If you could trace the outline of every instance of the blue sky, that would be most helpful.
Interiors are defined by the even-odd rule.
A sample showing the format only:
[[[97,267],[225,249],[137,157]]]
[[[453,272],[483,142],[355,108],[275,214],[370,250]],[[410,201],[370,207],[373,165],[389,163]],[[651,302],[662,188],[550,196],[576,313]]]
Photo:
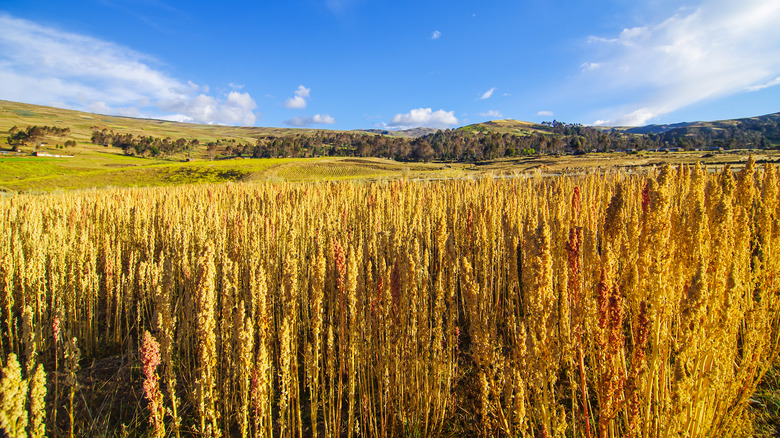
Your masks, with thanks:
[[[687,1],[649,0],[545,0],[449,1],[321,0],[188,2],[168,0],[4,0],[0,2],[0,99],[70,108],[101,113],[197,122],[253,126],[306,127],[337,129],[432,127],[443,128],[504,118],[534,121],[552,120],[614,126],[747,117],[780,111],[780,0],[709,0]]]

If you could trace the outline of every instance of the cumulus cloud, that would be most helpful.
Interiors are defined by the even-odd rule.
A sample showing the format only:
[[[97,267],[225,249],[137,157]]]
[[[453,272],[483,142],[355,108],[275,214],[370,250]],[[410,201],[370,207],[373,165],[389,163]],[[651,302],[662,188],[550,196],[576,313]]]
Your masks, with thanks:
[[[554,113],[551,111],[545,110],[543,110],[536,113],[537,116],[543,116],[550,117],[554,116]]]
[[[299,96],[294,96],[296,97],[288,98],[285,102],[285,107],[291,109],[302,109],[306,108],[307,104],[306,100]]]
[[[454,111],[448,111],[440,110],[434,111],[430,108],[420,108],[411,110],[409,113],[395,115],[388,126],[398,129],[405,129],[417,127],[447,128],[458,124],[458,120],[454,115]]]
[[[435,40],[440,38],[441,36],[441,32],[438,30],[436,30],[432,33],[431,38]]]
[[[311,90],[300,84],[295,92],[295,96],[287,99],[284,104],[286,108],[295,109],[302,109],[306,108],[307,104],[306,98],[309,97]]]
[[[256,104],[249,94],[231,91],[225,100],[221,100],[214,97],[203,94],[181,98],[177,98],[160,101],[159,105],[164,111],[176,113],[174,120],[188,122],[206,122],[210,120],[219,120],[226,121],[231,124],[248,125],[254,124],[256,117],[252,111],[256,108]]]
[[[315,115],[306,117],[298,116],[283,122],[289,126],[300,127],[308,127],[312,126],[316,124],[326,124],[330,125],[335,123],[335,119],[331,116],[327,114],[315,114]]]
[[[480,116],[484,117],[497,118],[502,118],[503,116],[499,111],[495,110],[490,110],[485,113],[480,113]]]
[[[481,95],[479,98],[481,100],[485,100],[490,98],[493,94],[496,89],[495,87],[492,87]]]
[[[225,96],[210,96],[208,87],[173,78],[162,71],[156,60],[146,55],[109,42],[44,26],[5,14],[0,14],[0,79],[0,94],[6,99],[46,105],[51,104],[82,110],[93,110],[106,114],[131,115],[172,119],[174,117],[199,123],[254,124],[256,116],[253,112],[256,105],[249,94],[232,92]]]
[[[681,11],[658,23],[626,29],[614,37],[592,36],[588,41],[594,52],[598,53],[594,60],[582,65],[584,79],[597,93],[613,92],[617,95],[639,95],[618,108],[606,109],[602,123],[621,125],[642,125],[659,116],[707,99],[713,99],[748,91],[757,91],[780,83],[780,36],[776,23],[780,22],[780,1],[748,0],[737,2],[726,0],[704,0],[695,8]]]
[[[257,118],[253,111],[257,106],[252,97],[247,93],[242,93],[235,91],[231,91],[226,98],[212,96],[201,94],[190,96],[186,95],[170,99],[158,101],[157,106],[167,112],[175,113],[161,118],[165,119],[185,122],[206,123],[220,123],[245,126],[253,126]]]

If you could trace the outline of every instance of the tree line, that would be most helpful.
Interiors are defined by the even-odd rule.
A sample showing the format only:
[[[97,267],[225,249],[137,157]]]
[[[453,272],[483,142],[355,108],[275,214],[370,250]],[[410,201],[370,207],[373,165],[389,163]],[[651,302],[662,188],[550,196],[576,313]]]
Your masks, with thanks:
[[[332,131],[320,131],[283,136],[263,135],[257,138],[254,143],[232,139],[223,139],[206,143],[209,158],[251,157],[256,158],[289,157],[347,156],[391,158],[398,161],[479,161],[542,154],[578,154],[601,151],[630,151],[668,149],[692,150],[697,148],[720,147],[731,149],[746,147],[769,148],[774,145],[758,131],[741,129],[708,131],[685,128],[662,133],[632,134],[617,130],[603,130],[579,124],[571,124],[555,121],[543,123],[536,133],[498,133],[483,125],[474,125],[456,129],[441,130],[418,138],[395,137],[364,132]],[[145,151],[151,151],[150,155],[157,156],[165,150],[168,154],[187,149],[193,149],[198,145],[197,140],[170,140],[111,133],[114,145],[123,148],[128,154],[145,155]],[[159,145],[157,149],[146,147],[153,144]]]
[[[688,150],[711,148],[735,149],[740,148],[774,148],[773,141],[780,141],[780,134],[776,122],[758,123],[759,127],[739,123],[728,129],[681,128],[662,133],[634,134],[615,129],[607,130],[576,124],[555,121],[542,123],[536,132],[521,133],[498,133],[483,125],[472,125],[457,129],[442,130],[417,138],[394,137],[368,133],[319,131],[312,134],[299,134],[284,137],[269,135],[258,138],[255,145],[239,144],[225,148],[225,156],[283,157],[338,156],[384,157],[402,161],[478,161],[539,154],[578,154],[601,151],[629,151],[675,149]]]
[[[258,139],[254,147],[246,145],[241,149],[233,148],[226,151],[228,156],[249,155],[256,157],[367,156],[391,158],[400,161],[478,161],[539,154],[573,154],[602,151],[657,149],[679,146],[663,136],[626,134],[619,131],[601,131],[595,128],[556,122],[545,125],[549,130],[525,134],[495,132],[479,126],[450,130],[442,130],[415,139],[374,134],[347,132],[318,132],[310,135],[302,134],[287,137],[265,136]]]
[[[200,143],[198,139],[189,139],[181,138],[174,140],[170,137],[163,138],[159,138],[151,136],[135,136],[131,133],[120,134],[106,129],[99,130],[94,128],[91,139],[93,144],[100,144],[106,146],[110,145],[114,147],[121,148],[126,155],[159,157],[163,157],[183,152],[190,152],[198,147]]]
[[[15,151],[19,151],[21,147],[31,144],[36,145],[47,137],[57,137],[62,138],[71,132],[69,127],[62,128],[54,126],[28,126],[23,130],[14,125],[9,131],[6,140],[9,146]],[[75,146],[75,141],[69,140],[65,142],[64,146]]]
[[[533,131],[498,132],[489,123],[439,131],[416,138],[396,137],[368,132],[350,131],[320,131],[282,135],[262,135],[254,139],[254,143],[235,139],[222,139],[205,143],[209,158],[251,157],[258,158],[283,157],[348,156],[391,158],[398,161],[479,161],[540,154],[578,154],[600,151],[629,151],[671,149],[690,150],[712,148],[734,149],[741,148],[769,149],[780,143],[780,114],[754,118],[680,127],[660,132],[637,133],[616,129],[604,129],[556,121],[544,122]],[[201,146],[201,140],[169,137],[137,136],[130,133],[117,133],[106,128],[92,127],[91,143],[120,148],[128,155],[147,157],[166,157],[181,153],[189,155]],[[70,132],[70,128],[43,126],[29,126],[25,129],[12,128],[6,141],[16,150],[22,145],[38,142],[48,136],[64,137]],[[75,145],[75,141],[69,139],[64,146]]]

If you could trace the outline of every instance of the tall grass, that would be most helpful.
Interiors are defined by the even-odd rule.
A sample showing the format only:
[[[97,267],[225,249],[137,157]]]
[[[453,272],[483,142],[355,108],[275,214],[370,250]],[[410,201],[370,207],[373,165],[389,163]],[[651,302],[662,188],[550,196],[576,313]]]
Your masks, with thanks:
[[[470,436],[597,437],[737,436],[751,433],[747,404],[779,350],[780,210],[777,169],[769,165],[758,170],[752,162],[736,175],[728,167],[713,175],[697,167],[666,167],[648,175],[592,174],[583,177],[490,179],[431,182],[206,185],[163,189],[102,190],[0,198],[0,343],[4,387],[18,388],[0,398],[4,431],[54,436],[133,433],[160,436]],[[112,360],[135,371],[125,374],[137,398],[98,398],[94,377],[96,365]],[[104,407],[134,403],[132,411]]]

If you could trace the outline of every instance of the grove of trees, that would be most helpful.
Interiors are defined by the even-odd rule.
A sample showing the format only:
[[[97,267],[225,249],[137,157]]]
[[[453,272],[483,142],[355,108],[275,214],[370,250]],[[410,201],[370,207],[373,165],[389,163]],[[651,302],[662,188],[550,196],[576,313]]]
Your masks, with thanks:
[[[8,132],[7,143],[11,146],[13,150],[18,151],[20,147],[30,144],[35,144],[47,137],[65,137],[70,131],[69,127],[61,128],[54,126],[29,126],[24,129],[20,129],[14,125]]]

